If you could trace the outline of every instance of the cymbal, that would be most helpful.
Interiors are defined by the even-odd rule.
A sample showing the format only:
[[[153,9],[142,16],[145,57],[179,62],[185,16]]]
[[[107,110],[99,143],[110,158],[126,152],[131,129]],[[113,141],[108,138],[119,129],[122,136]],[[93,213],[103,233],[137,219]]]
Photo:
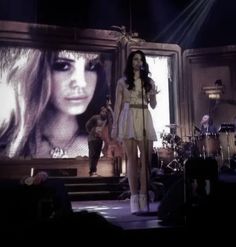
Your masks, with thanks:
[[[165,125],[165,127],[174,128],[180,128],[180,126],[176,124],[168,124],[170,125]]]

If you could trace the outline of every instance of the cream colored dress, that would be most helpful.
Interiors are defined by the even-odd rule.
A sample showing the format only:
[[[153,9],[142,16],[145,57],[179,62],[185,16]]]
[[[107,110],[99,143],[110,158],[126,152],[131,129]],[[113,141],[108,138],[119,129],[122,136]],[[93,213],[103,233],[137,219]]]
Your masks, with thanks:
[[[139,79],[134,82],[135,86],[133,90],[128,90],[124,79],[117,82],[119,83],[118,87],[122,94],[122,108],[118,120],[118,139],[129,139],[133,138],[140,141],[144,139],[143,129],[145,127],[146,133],[146,139],[154,141],[158,139],[153,125],[152,117],[149,110],[147,101],[148,95],[146,95],[144,89],[144,112],[142,106],[142,99],[141,80]],[[143,115],[145,120],[143,121]],[[142,126],[144,122],[145,126]]]

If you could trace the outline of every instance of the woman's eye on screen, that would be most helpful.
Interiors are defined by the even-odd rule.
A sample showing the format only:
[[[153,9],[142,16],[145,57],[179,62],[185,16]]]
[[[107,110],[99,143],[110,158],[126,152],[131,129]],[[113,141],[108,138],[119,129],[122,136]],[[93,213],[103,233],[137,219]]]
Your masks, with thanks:
[[[85,71],[96,71],[97,70],[97,66],[98,66],[97,62],[93,60],[89,61],[87,61],[85,67]]]
[[[52,65],[52,69],[56,71],[67,71],[71,69],[71,64],[69,62],[65,61],[55,61]]]

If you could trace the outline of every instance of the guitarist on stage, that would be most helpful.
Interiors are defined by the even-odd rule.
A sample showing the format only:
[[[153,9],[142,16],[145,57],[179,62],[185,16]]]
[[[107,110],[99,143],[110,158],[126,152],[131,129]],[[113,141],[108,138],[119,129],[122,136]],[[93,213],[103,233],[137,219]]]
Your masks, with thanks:
[[[99,114],[93,116],[87,121],[86,125],[86,129],[89,134],[88,137],[89,160],[89,170],[90,168],[89,174],[92,178],[98,176],[97,171],[97,164],[100,157],[103,145],[104,140],[105,142],[104,136],[104,132],[107,128],[108,130],[109,120],[109,113],[107,108],[105,107],[101,107],[100,112]]]

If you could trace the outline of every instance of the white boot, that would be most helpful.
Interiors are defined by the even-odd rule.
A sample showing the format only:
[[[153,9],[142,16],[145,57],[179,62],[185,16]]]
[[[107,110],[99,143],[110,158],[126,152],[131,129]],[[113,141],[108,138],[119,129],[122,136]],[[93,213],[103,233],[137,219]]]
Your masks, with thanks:
[[[131,195],[130,200],[130,209],[132,214],[138,213],[140,211],[139,202],[139,195],[137,194],[133,195]]]
[[[148,212],[148,206],[147,195],[145,194],[141,194],[139,195],[139,199],[140,211],[143,212]]]

